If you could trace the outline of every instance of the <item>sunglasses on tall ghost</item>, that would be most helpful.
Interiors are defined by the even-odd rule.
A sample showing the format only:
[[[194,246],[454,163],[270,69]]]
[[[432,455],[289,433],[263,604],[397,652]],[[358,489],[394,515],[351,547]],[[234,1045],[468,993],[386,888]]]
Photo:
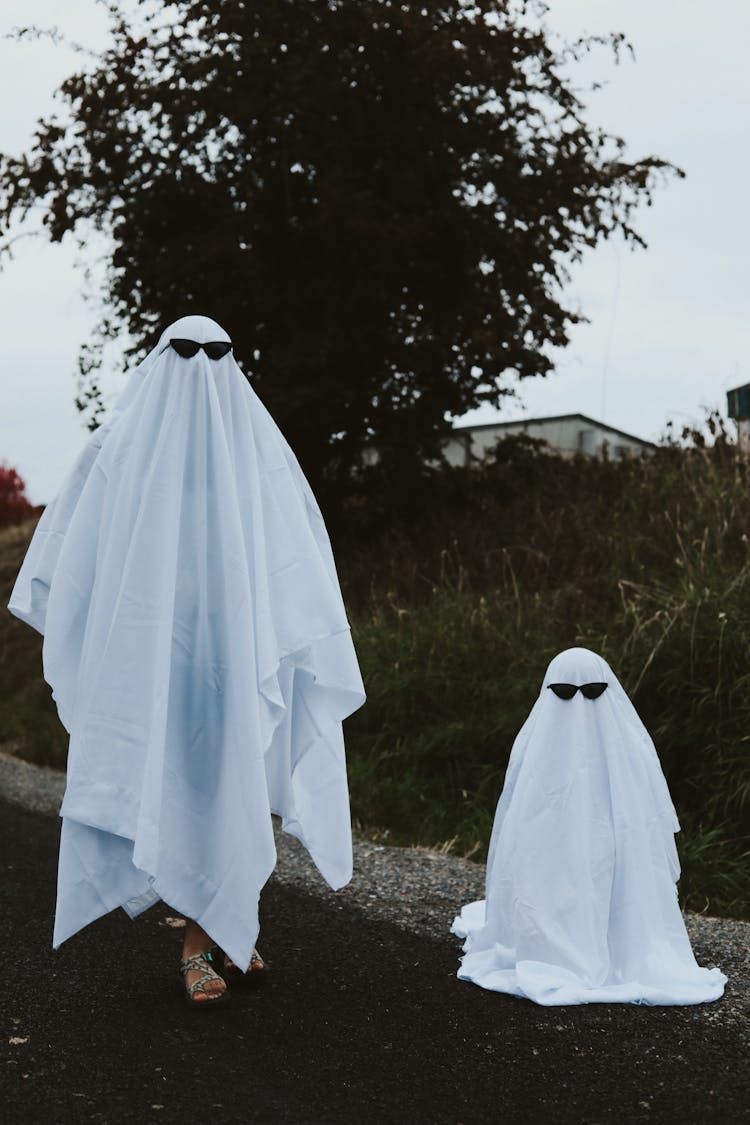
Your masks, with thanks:
[[[176,338],[172,338],[169,342],[171,347],[183,358],[193,358],[201,348],[210,360],[219,360],[232,351],[233,343],[226,341],[207,342],[202,344],[192,340]]]
[[[591,700],[599,698],[609,685],[605,682],[595,682],[581,685],[558,683],[548,685],[549,690],[552,690],[557,697],[563,700],[571,700],[579,690],[585,698]]]

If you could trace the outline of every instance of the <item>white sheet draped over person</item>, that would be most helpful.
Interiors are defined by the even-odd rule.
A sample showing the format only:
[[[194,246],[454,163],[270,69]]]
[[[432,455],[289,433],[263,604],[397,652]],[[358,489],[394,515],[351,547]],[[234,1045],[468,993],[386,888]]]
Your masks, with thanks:
[[[258,898],[276,860],[271,813],[281,814],[284,829],[302,841],[324,878],[336,890],[352,877],[352,848],[342,720],[364,703],[364,692],[321,512],[291,450],[230,353],[212,359],[202,347],[186,359],[169,344],[172,339],[229,344],[227,332],[207,317],[190,316],[173,323],[130,378],[109,422],[94,433],[54,502],[44,511],[13,591],[9,609],[44,635],[44,672],[70,739],[53,944],[57,946],[93,920],[120,905],[133,917],[159,899],[202,926],[242,970],[247,969],[258,930]]]
[[[695,961],[678,902],[676,884],[680,871],[674,836],[680,828],[653,743],[634,708],[608,664],[596,654],[580,647],[561,652],[549,664],[539,696],[515,740],[496,814],[488,857],[485,900],[466,905],[453,923],[452,932],[466,939],[458,976],[488,989],[524,997],[543,1005],[615,1002],[658,1004],[693,1004],[720,998],[727,978],[717,969],[700,968]]]

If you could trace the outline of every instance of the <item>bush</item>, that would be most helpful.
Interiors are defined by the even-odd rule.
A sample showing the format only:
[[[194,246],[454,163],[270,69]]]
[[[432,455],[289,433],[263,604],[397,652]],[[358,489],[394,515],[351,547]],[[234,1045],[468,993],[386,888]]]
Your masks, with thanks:
[[[601,653],[613,666],[655,740],[683,828],[678,840],[684,864],[682,899],[693,907],[750,918],[750,463],[713,418],[711,444],[700,434],[689,434],[687,447],[668,442],[651,456],[619,462],[559,459],[528,440],[503,442],[494,460],[480,468],[436,471],[412,508],[405,496],[359,495],[337,529],[335,543],[368,694],[368,705],[346,724],[354,811],[363,832],[386,834],[393,842],[443,846],[480,859],[484,855],[512,741],[536,697],[546,664],[556,652],[578,643]]]
[[[31,520],[26,523],[0,530],[0,606],[4,607],[0,615],[0,747],[3,751],[16,753],[38,763],[64,768],[68,741],[67,734],[59,721],[49,686],[44,681],[42,667],[42,638],[33,630],[5,610],[19,569],[36,522]]]
[[[620,462],[560,459],[529,440],[506,439],[492,461],[473,469],[428,469],[415,481],[391,480],[375,467],[332,519],[334,544],[369,701],[346,725],[353,815],[361,833],[398,843],[428,845],[483,859],[512,741],[537,696],[545,666],[555,653],[574,644],[590,647],[609,660],[655,740],[683,828],[677,840],[683,864],[682,902],[692,908],[750,919],[750,461],[712,418],[713,435],[689,434],[687,448],[669,442],[648,457]],[[7,614],[0,621],[0,740],[31,759],[63,766],[67,741],[41,675],[40,638]],[[32,525],[0,534],[0,596],[8,598]]]
[[[17,472],[12,468],[0,464],[0,528],[21,523],[31,515],[33,509],[25,493],[25,483]]]

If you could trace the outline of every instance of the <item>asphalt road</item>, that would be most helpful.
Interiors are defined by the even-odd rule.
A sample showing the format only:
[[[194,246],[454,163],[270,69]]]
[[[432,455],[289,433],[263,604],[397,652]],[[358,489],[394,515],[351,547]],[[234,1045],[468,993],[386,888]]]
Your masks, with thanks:
[[[234,994],[230,1005],[205,1013],[186,1007],[176,969],[181,933],[163,922],[170,910],[160,905],[132,923],[120,912],[102,919],[55,952],[50,949],[58,830],[56,821],[0,803],[2,1018],[0,1116],[9,1122],[136,1122],[431,1123],[496,1123],[750,1122],[749,1046],[721,1016],[720,1004],[691,1009],[610,1005],[552,1009],[486,992],[455,979],[456,948],[451,939],[436,943],[371,918],[334,898],[318,898],[271,883],[264,894],[261,950],[273,969],[273,979],[260,993]]]

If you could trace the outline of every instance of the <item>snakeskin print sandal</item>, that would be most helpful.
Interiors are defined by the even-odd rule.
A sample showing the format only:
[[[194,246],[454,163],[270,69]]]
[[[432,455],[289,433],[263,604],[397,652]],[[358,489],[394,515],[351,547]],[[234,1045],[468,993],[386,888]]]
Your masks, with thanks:
[[[179,970],[185,984],[185,997],[188,1004],[197,1008],[212,1007],[225,1003],[231,998],[227,987],[222,993],[211,993],[206,990],[206,984],[211,981],[223,980],[227,983],[223,976],[213,966],[214,955],[219,951],[215,946],[205,952],[195,954],[180,962]],[[199,978],[189,985],[185,982],[189,972],[197,972],[201,974]],[[204,1000],[196,1000],[196,994],[202,994],[209,998]]]
[[[255,948],[252,952],[250,962],[246,972],[242,972],[228,955],[219,949],[218,964],[223,966],[220,971],[226,982],[251,987],[256,987],[267,982],[270,971],[268,966]]]

